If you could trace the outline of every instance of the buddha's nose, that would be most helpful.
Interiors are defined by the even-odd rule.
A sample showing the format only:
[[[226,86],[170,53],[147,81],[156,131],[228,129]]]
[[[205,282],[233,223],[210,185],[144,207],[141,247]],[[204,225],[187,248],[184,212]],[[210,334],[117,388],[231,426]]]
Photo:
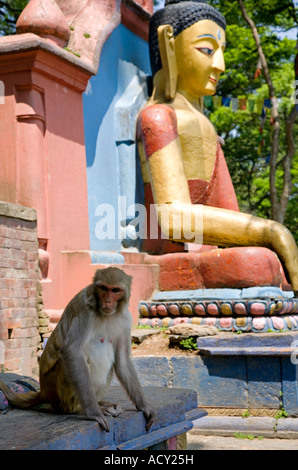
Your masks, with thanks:
[[[223,73],[225,70],[225,62],[223,53],[222,49],[219,48],[215,53],[213,59],[213,69],[215,69],[221,73]]]

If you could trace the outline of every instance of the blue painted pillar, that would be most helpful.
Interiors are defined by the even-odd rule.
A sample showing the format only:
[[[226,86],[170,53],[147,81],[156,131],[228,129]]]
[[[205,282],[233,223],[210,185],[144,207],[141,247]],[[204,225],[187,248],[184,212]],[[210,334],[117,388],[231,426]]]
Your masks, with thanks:
[[[97,75],[91,78],[83,98],[85,138],[87,163],[89,224],[90,234],[90,247],[93,252],[117,252],[130,245],[127,241],[127,232],[135,231],[133,227],[124,227],[133,216],[128,217],[124,210],[121,214],[121,206],[128,208],[136,202],[142,203],[142,179],[136,154],[135,135],[135,123],[137,114],[147,100],[147,76],[151,74],[147,42],[138,37],[121,24],[114,31],[103,46]],[[100,257],[95,260],[100,262]]]

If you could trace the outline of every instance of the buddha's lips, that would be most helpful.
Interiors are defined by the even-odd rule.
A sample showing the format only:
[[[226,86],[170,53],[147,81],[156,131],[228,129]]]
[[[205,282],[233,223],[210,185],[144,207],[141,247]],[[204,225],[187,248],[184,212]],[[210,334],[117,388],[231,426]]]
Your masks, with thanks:
[[[209,80],[214,83],[217,84],[217,82],[218,82],[216,78],[212,77],[209,77]]]

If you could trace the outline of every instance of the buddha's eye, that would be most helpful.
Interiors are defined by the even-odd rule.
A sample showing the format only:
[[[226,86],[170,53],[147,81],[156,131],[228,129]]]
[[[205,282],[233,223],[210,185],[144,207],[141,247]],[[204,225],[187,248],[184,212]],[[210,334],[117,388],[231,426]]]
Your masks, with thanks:
[[[197,47],[196,49],[205,54],[206,55],[211,56],[209,57],[213,56],[214,52],[214,50],[210,48],[204,47]]]

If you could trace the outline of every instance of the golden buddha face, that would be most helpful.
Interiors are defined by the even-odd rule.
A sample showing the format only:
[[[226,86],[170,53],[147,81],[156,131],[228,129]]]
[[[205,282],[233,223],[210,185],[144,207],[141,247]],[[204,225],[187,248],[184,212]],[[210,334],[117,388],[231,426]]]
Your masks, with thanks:
[[[224,30],[212,20],[201,20],[183,31],[175,38],[175,52],[178,76],[177,81],[177,91],[183,94],[187,94],[191,99],[197,99],[202,96],[215,94],[217,84],[221,75],[225,70],[224,54],[226,40]]]

